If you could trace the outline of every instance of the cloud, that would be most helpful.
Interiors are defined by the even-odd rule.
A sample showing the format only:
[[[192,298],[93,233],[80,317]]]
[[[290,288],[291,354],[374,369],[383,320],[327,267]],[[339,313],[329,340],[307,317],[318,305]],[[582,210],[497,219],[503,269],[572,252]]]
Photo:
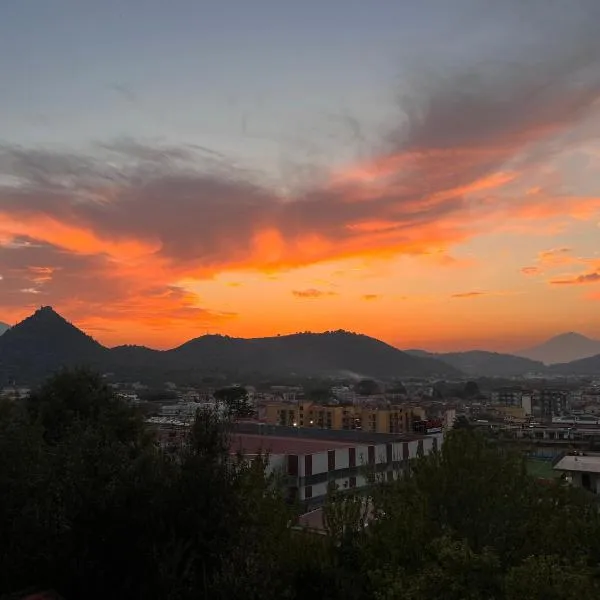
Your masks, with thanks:
[[[593,272],[586,273],[576,276],[570,277],[551,280],[551,285],[581,285],[600,282],[600,271],[595,271]]]
[[[150,328],[191,320],[199,324],[234,317],[204,306],[200,296],[181,287],[180,282],[208,278],[225,271],[256,270],[271,272],[338,259],[369,256],[385,258],[403,255],[431,257],[449,264],[447,250],[483,232],[500,228],[503,221],[533,223],[537,228],[548,216],[581,218],[600,206],[600,198],[562,193],[545,194],[527,176],[568,144],[594,137],[593,128],[583,126],[596,114],[600,92],[600,38],[597,34],[600,5],[596,0],[580,0],[563,7],[533,0],[524,8],[518,5],[521,28],[537,33],[510,40],[488,60],[474,54],[471,61],[432,70],[419,59],[405,79],[396,117],[361,159],[327,174],[300,178],[301,184],[288,186],[246,168],[209,148],[188,145],[172,146],[150,145],[126,138],[96,144],[86,153],[9,146],[0,147],[0,271],[5,277],[0,290],[0,300],[5,306],[18,307],[18,289],[37,289],[60,307],[66,305],[88,320],[114,319],[132,322],[139,317]],[[125,87],[112,86],[123,97],[131,96]]]
[[[566,247],[562,247],[543,251],[538,254],[537,262],[544,267],[550,268],[575,263],[581,260],[571,255],[573,249]]]
[[[539,267],[533,266],[529,266],[521,268],[520,272],[525,275],[530,276],[536,275],[541,273],[541,269]]]
[[[316,299],[325,297],[329,297],[337,295],[335,292],[328,291],[324,291],[317,289],[311,288],[304,290],[293,290],[292,293],[295,297],[303,299]]]
[[[378,294],[364,294],[362,297],[363,300],[368,301],[372,301],[380,299],[382,297]]]
[[[468,292],[456,293],[451,295],[451,298],[460,299],[466,299],[480,297],[486,295],[488,295],[487,292],[477,291],[470,291]]]

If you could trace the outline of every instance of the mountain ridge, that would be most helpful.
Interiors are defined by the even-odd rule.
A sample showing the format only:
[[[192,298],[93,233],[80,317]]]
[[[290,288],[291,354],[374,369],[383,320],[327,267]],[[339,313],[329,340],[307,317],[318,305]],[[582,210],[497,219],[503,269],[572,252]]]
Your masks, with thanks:
[[[566,332],[552,337],[539,344],[523,350],[516,352],[515,355],[525,358],[542,362],[547,365],[562,364],[577,361],[595,356],[600,354],[600,341],[586,336],[576,332]]]
[[[199,336],[169,350],[156,350],[142,346],[128,345],[107,348],[69,322],[47,305],[39,309],[0,337],[0,374],[9,379],[20,377],[38,379],[61,367],[81,364],[106,371],[122,371],[127,369],[173,371],[189,370],[212,373],[223,371],[239,374],[262,373],[270,375],[291,374],[299,376],[327,375],[339,372],[359,372],[374,378],[417,376],[461,377],[462,372],[435,358],[417,358],[370,336],[342,331],[332,331],[321,333],[301,333],[262,338],[236,338],[218,335]]]
[[[467,375],[486,377],[500,377],[521,376],[532,372],[543,373],[548,369],[543,363],[507,353],[501,353],[482,350],[469,350],[461,352],[433,353],[417,349],[412,349],[406,351],[420,357],[434,357],[458,369]]]

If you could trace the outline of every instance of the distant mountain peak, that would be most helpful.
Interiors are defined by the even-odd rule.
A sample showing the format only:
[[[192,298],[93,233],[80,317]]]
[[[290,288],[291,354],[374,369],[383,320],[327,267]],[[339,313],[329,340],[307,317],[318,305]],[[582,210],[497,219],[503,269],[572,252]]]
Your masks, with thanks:
[[[574,361],[600,354],[600,340],[595,340],[577,332],[570,331],[556,335],[536,346],[524,350],[517,353],[520,356],[543,362],[546,364],[565,363]]]
[[[50,306],[42,306],[31,315],[6,331],[0,338],[0,374],[11,379],[18,375],[32,377],[43,376],[63,366],[93,363],[107,351],[101,344],[69,322]]]
[[[571,331],[556,335],[544,342],[546,344],[553,342],[559,341],[570,340],[586,340],[590,341],[590,338],[580,333]]]

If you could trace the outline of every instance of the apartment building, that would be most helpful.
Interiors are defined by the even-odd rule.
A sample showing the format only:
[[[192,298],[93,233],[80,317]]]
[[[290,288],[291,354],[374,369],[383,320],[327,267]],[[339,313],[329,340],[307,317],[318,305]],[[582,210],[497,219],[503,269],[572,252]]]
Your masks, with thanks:
[[[413,420],[421,417],[421,411],[417,408],[405,406],[392,406],[386,407],[346,405],[322,405],[309,402],[297,403],[299,404],[281,403],[270,403],[265,406],[264,413],[264,418],[267,424],[292,427],[339,430],[356,430],[375,433],[395,434],[411,432]]]
[[[378,481],[395,479],[410,469],[411,462],[420,456],[426,455],[441,447],[443,440],[443,433],[431,435],[406,435],[374,433],[355,431],[316,429],[304,429],[252,423],[248,422],[237,426],[231,440],[233,453],[240,453],[250,459],[255,455],[267,453],[269,461],[268,470],[279,474],[287,490],[289,500],[298,500],[308,509],[322,504],[332,484],[342,491],[362,488],[369,485],[374,476]]]

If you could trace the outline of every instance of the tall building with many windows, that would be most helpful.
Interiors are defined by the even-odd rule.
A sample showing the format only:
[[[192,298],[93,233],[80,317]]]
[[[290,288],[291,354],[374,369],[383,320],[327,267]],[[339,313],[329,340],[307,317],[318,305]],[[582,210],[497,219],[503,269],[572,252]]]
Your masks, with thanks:
[[[418,408],[406,406],[373,407],[369,406],[343,405],[324,405],[307,402],[297,404],[285,403],[270,403],[266,405],[264,413],[266,422],[272,425],[307,428],[338,430],[359,430],[368,432],[392,434],[412,432],[412,421],[422,418],[422,411]]]

